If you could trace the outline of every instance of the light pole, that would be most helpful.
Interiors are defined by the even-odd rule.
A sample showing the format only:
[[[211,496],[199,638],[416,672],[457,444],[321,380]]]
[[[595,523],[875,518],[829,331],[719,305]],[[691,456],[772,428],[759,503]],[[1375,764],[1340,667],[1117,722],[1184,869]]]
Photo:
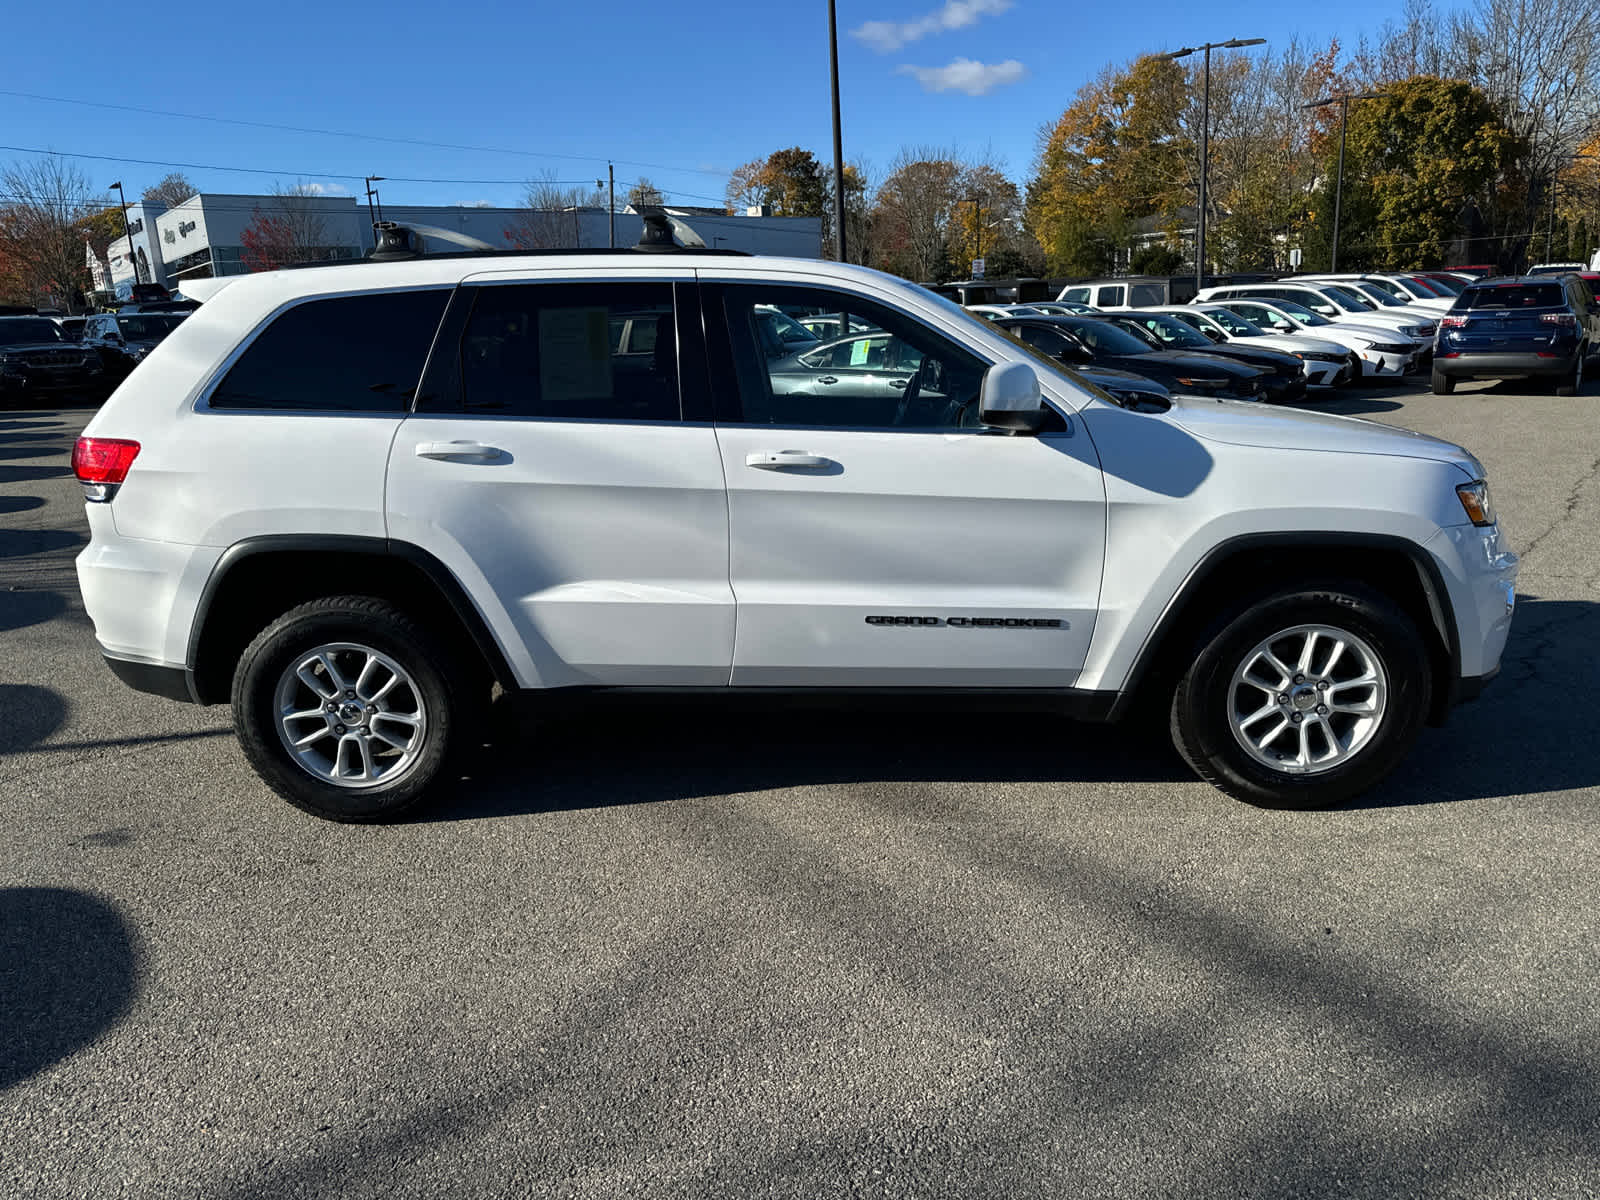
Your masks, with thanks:
[[[1356,94],[1346,93],[1330,97],[1302,106],[1308,110],[1338,103],[1341,109],[1339,150],[1335,199],[1335,207],[1329,272],[1337,272],[1337,256],[1341,217],[1342,182],[1349,100],[1377,98],[1381,93],[1369,92]]]
[[[1196,230],[1196,277],[1197,289],[1204,289],[1206,223],[1207,217],[1208,131],[1209,121],[1209,72],[1211,51],[1216,48],[1240,48],[1264,43],[1265,39],[1254,38],[1250,39],[1233,39],[1218,43],[1207,43],[1199,47],[1187,47],[1161,56],[1171,60],[1179,60],[1198,52],[1203,52],[1203,102],[1200,149],[1199,199]]]
[[[385,177],[377,176],[365,177],[366,196],[369,206],[369,220],[374,227],[381,218],[381,201],[375,212],[373,202],[378,193],[372,188],[372,183],[384,181]]]
[[[982,259],[981,237],[982,233],[981,206],[981,197],[974,195],[967,198],[974,205],[975,245],[974,259]]]
[[[843,169],[835,0],[828,0],[828,20],[832,111],[832,126],[834,159],[833,168],[835,197],[836,243],[836,260],[842,262],[847,262],[845,217],[846,203]]]
[[[118,181],[113,183],[111,187],[117,190],[121,199],[121,206],[124,217],[124,231],[128,246],[129,261],[134,273],[134,280],[136,284],[143,282],[140,274],[129,221],[127,203],[122,183]]]
[[[615,249],[615,197],[614,164],[608,163],[608,179],[604,181],[596,179],[596,189],[607,188],[609,193],[608,200],[609,234],[609,246]]]

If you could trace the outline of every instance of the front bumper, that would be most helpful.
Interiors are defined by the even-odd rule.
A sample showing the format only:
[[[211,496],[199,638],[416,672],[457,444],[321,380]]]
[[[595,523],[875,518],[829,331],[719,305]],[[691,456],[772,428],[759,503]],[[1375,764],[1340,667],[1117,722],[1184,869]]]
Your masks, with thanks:
[[[1426,547],[1440,571],[1449,594],[1458,641],[1458,671],[1449,693],[1452,700],[1468,699],[1497,673],[1514,616],[1519,557],[1505,547],[1499,525],[1486,528],[1464,525],[1445,528],[1429,540]]]

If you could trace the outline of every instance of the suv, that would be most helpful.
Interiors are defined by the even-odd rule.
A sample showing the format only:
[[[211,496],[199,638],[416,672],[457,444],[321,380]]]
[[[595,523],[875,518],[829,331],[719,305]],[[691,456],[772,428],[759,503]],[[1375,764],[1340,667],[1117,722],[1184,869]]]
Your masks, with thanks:
[[[85,605],[110,668],[132,687],[203,704],[228,703],[246,757],[269,786],[306,811],[337,820],[386,820],[450,780],[456,755],[480,736],[491,686],[560,696],[599,688],[733,693],[944,694],[1052,707],[1085,718],[1153,717],[1199,775],[1246,802],[1294,808],[1339,804],[1385,777],[1419,733],[1495,675],[1510,623],[1517,557],[1506,549],[1478,460],[1452,444],[1370,422],[1191,397],[1125,406],[940,296],[864,267],[723,253],[621,251],[449,255],[293,269],[232,278],[143,359],[88,425],[73,454],[92,537],[76,562]],[[824,311],[876,331],[844,368],[791,388],[762,336],[772,311]],[[617,321],[656,323],[649,356],[613,353]]]
[[[1432,389],[1435,394],[1451,394],[1459,380],[1533,378],[1553,384],[1558,395],[1575,396],[1583,385],[1586,360],[1600,337],[1600,317],[1587,285],[1576,276],[1529,275],[1524,277],[1488,280],[1466,286],[1450,311],[1441,318],[1432,370]]]
[[[14,400],[28,404],[42,394],[74,391],[91,392],[99,390],[103,376],[97,357],[67,339],[55,321],[49,316],[0,316],[0,401]]]

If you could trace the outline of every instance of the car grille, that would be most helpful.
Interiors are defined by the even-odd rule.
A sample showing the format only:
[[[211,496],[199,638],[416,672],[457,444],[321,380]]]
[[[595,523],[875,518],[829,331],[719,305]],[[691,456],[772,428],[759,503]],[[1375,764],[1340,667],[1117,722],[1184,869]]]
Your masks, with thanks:
[[[38,351],[19,355],[22,361],[31,366],[67,367],[81,366],[85,360],[81,353],[62,351]]]

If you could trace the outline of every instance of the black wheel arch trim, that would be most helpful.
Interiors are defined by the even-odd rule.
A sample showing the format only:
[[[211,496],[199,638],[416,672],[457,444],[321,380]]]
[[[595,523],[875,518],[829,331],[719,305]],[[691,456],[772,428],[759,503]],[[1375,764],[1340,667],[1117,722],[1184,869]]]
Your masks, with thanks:
[[[1420,544],[1399,536],[1338,531],[1309,531],[1247,534],[1225,540],[1210,549],[1190,571],[1168,602],[1144,641],[1111,710],[1110,720],[1118,720],[1132,708],[1139,690],[1165,649],[1165,640],[1183,616],[1186,604],[1239,554],[1262,549],[1302,550],[1326,548],[1379,550],[1400,553],[1415,567],[1432,623],[1446,650],[1450,674],[1436,698],[1435,720],[1451,707],[1467,698],[1461,676],[1460,642],[1451,599],[1438,565]]]
[[[213,601],[229,573],[242,562],[262,554],[290,552],[341,552],[397,559],[419,569],[436,588],[468,634],[496,682],[509,691],[519,686],[503,651],[466,589],[444,563],[419,546],[394,539],[344,534],[274,534],[247,538],[228,546],[213,567],[203,589],[191,625],[185,668],[189,691],[200,704],[216,702],[202,696],[196,673],[202,638]]]

